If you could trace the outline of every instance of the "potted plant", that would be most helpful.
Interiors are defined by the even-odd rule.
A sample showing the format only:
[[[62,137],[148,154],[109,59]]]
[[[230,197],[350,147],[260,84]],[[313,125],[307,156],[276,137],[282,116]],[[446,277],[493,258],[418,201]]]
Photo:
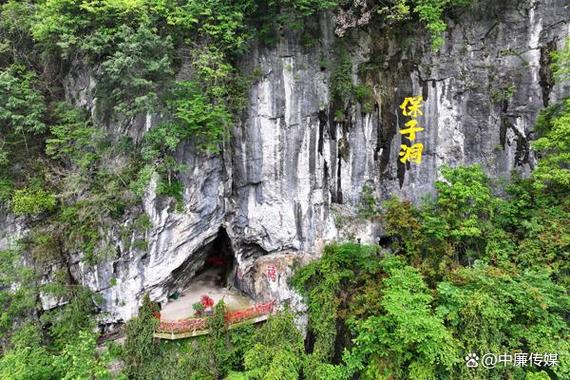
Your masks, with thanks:
[[[215,303],[213,299],[207,295],[203,295],[201,298],[200,304],[204,307],[203,311],[208,312],[206,313],[211,314],[214,303]]]
[[[205,309],[204,305],[200,302],[197,302],[191,305],[194,311],[196,316],[201,316]]]

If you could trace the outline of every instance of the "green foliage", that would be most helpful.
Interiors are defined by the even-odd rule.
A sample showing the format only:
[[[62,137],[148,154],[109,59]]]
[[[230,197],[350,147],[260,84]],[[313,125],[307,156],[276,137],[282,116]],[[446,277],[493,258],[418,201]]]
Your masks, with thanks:
[[[362,106],[362,113],[370,113],[374,111],[375,100],[373,96],[373,92],[369,86],[362,84],[360,84],[354,87],[354,94],[355,98]]]
[[[347,50],[342,44],[338,44],[335,50],[337,58],[334,69],[331,74],[330,84],[331,98],[340,101],[352,99],[354,89],[352,79],[352,64]]]
[[[57,380],[64,379],[68,380],[77,379],[111,379],[110,375],[106,367],[108,360],[106,354],[100,356],[96,351],[96,334],[92,331],[76,331],[73,338],[58,352],[53,352],[47,347],[42,345],[40,332],[36,326],[29,325],[22,328],[14,339],[14,346],[0,358],[0,375],[2,379],[11,380]]]
[[[153,339],[154,331],[158,324],[158,320],[153,316],[154,307],[150,300],[148,294],[145,294],[138,316],[130,320],[125,328],[126,338],[123,350],[123,360],[125,364],[125,373],[130,378],[141,379],[151,379],[152,374],[147,371],[146,365],[154,360],[159,348]]]
[[[33,346],[18,346],[8,352],[0,358],[0,375],[2,379],[11,380],[54,380],[58,379],[58,374],[53,367],[52,357],[45,348],[35,343]]]
[[[310,333],[315,335],[314,347],[308,359],[308,367],[306,371],[313,375],[321,370],[321,363],[330,361],[335,353],[335,342],[342,341],[345,337],[337,335],[337,324],[344,323],[349,315],[347,309],[360,303],[351,304],[349,300],[357,296],[362,289],[367,287],[367,281],[378,275],[378,262],[374,259],[376,252],[373,247],[352,244],[334,245],[325,247],[322,259],[312,263],[300,269],[294,276],[293,285],[304,297],[308,307]],[[369,303],[370,308],[377,304],[372,296]],[[364,314],[368,311],[355,310],[356,314]],[[362,301],[367,296],[362,295]]]
[[[196,40],[204,39],[212,42],[211,46],[221,48],[225,51],[236,53],[243,52],[249,36],[245,21],[246,16],[256,7],[252,1],[244,1],[237,3],[220,0],[207,0],[199,2],[195,1],[171,2],[155,1],[155,9],[166,18],[167,23],[176,27],[185,36],[194,34]]]
[[[3,134],[11,132],[23,137],[28,134],[37,134],[46,131],[46,125],[44,121],[46,111],[44,97],[38,90],[34,88],[34,83],[36,76],[20,65],[13,65],[6,69],[0,72],[0,120],[1,130]]]
[[[41,288],[43,295],[51,295],[67,303],[63,306],[50,310],[38,318],[39,281],[41,277],[28,265],[23,265],[23,251],[19,248],[7,251],[0,251],[0,283],[11,285],[0,288],[0,305],[2,309],[0,316],[0,330],[2,334],[3,353],[0,357],[0,378],[12,380],[46,380],[87,378],[102,379],[107,378],[106,359],[96,352],[96,336],[93,314],[95,311],[91,292],[77,285],[72,285],[67,282],[45,284]],[[58,280],[65,281],[60,275]]]
[[[224,105],[210,103],[198,89],[195,83],[189,82],[180,82],[176,88],[173,99],[168,103],[173,112],[177,123],[183,131],[182,139],[190,138],[194,139],[199,147],[208,151],[218,151],[218,144],[226,135],[227,128],[231,118]]]
[[[427,200],[420,210],[413,209],[409,203],[404,203],[394,200],[386,204],[386,221],[388,233],[395,238],[399,252],[411,257],[417,265],[421,265],[424,274],[435,275],[444,267],[451,267],[459,263],[465,263],[487,250],[492,229],[492,220],[496,203],[488,180],[479,165],[452,169],[444,166],[441,170],[444,180],[436,182],[437,196],[434,200]]]
[[[36,215],[46,211],[50,211],[55,208],[57,203],[55,195],[41,188],[35,186],[33,187],[16,190],[13,194],[11,202],[13,213],[17,215]]]
[[[34,312],[36,306],[38,291],[36,282],[37,278],[36,273],[33,268],[27,267],[22,265],[22,260],[19,249],[10,249],[6,250],[0,250],[0,284],[16,284],[19,286],[0,288],[0,331],[1,335],[7,337],[17,322],[26,318]]]
[[[97,350],[96,334],[91,331],[82,330],[77,333],[75,339],[65,345],[60,355],[54,360],[53,365],[57,368],[59,373],[64,374],[61,380],[89,379],[93,378],[98,379],[110,379],[111,377],[107,367],[108,361],[106,357],[98,357]]]
[[[227,350],[228,342],[227,325],[226,327],[225,316],[226,308],[223,300],[216,304],[213,315],[209,316],[207,323],[210,333],[207,346],[211,356],[210,362],[212,366],[211,373],[215,378],[218,378],[225,374],[230,369],[227,368],[229,351]]]
[[[96,312],[93,296],[92,292],[82,287],[66,283],[53,283],[43,289],[46,293],[58,297],[62,297],[70,300],[65,306],[42,315],[41,319],[44,324],[49,326],[50,335],[56,348],[62,349],[71,342],[75,345],[74,339],[76,339],[78,331],[83,331],[88,332],[94,330],[96,326],[92,317]]]
[[[317,376],[325,374],[331,378],[351,378],[356,373],[365,378],[433,378],[436,374],[448,371],[456,359],[452,341],[442,322],[430,309],[432,298],[419,273],[414,269],[393,258],[383,259],[377,255],[374,247],[349,244],[326,247],[322,259],[303,268],[296,274],[294,283],[304,296],[309,308],[309,327],[316,337],[314,351],[309,358],[307,372]],[[337,335],[339,323],[348,326],[354,345],[344,356],[345,365],[335,366],[316,364],[320,361],[331,362],[334,345],[350,339]],[[384,278],[384,282],[378,283],[378,278]],[[323,342],[326,349],[323,356]]]
[[[564,358],[570,350],[570,346],[565,338],[568,328],[564,316],[570,305],[570,300],[563,287],[553,283],[549,274],[543,271],[527,270],[520,272],[507,272],[494,267],[478,263],[472,267],[458,269],[449,275],[449,279],[438,284],[438,315],[443,317],[449,330],[459,339],[464,352],[557,352]],[[487,371],[481,371],[474,377],[467,368],[459,366],[457,375],[462,378],[487,379]],[[554,370],[561,379],[568,375],[568,368],[562,366]],[[513,369],[505,369],[501,371],[506,376]]]
[[[253,71],[250,78],[236,68],[253,35],[276,34],[278,28],[310,30],[306,17],[338,5],[334,0],[243,1],[87,0],[10,1],[1,2],[0,13],[0,199],[16,215],[30,215],[30,232],[19,247],[0,251],[0,326],[0,376],[3,380],[108,378],[108,355],[97,351],[94,317],[99,299],[76,284],[65,267],[79,254],[87,265],[114,253],[106,239],[118,221],[133,248],[145,250],[148,244],[140,236],[150,225],[147,217],[136,218],[135,206],[152,178],[157,179],[157,193],[182,201],[183,187],[179,174],[187,168],[175,159],[182,143],[190,141],[204,153],[219,153],[233,119],[244,109],[249,84],[261,73]],[[152,339],[157,322],[147,296],[138,317],[128,322],[125,346],[116,350],[125,364],[124,377],[146,379],[312,379],[568,378],[568,284],[570,241],[568,186],[568,132],[570,104],[567,100],[546,110],[538,119],[536,149],[540,156],[538,168],[529,180],[514,179],[507,189],[496,191],[478,166],[442,170],[443,180],[437,183],[435,196],[418,207],[394,198],[386,203],[383,217],[394,257],[376,247],[348,244],[326,246],[323,258],[299,270],[293,281],[308,306],[308,352],[289,312],[276,315],[261,327],[226,328],[222,303],[209,321],[212,334],[191,341],[159,343]],[[441,46],[445,12],[453,6],[468,5],[468,0],[394,0],[371,5],[391,24],[418,19],[429,30],[434,48]],[[353,85],[353,68],[347,45],[339,48],[330,83],[337,122],[345,121],[349,104],[359,102],[364,113],[373,111],[374,96],[367,84]],[[558,352],[564,361],[553,369],[507,368],[491,372],[467,370],[461,358],[469,352]],[[63,103],[62,79],[77,61],[94,68],[96,103],[90,113]],[[147,114],[160,123],[134,140],[120,134]],[[374,219],[380,211],[371,189],[364,187],[360,215]],[[554,55],[556,78],[566,76],[568,44]],[[64,303],[51,311],[39,312],[40,292]],[[54,264],[65,266],[53,272],[49,283],[40,273]],[[511,91],[510,86],[493,97],[502,101]],[[107,134],[108,121],[122,127]],[[502,200],[495,193],[507,194]]]
[[[156,192],[157,194],[169,197],[172,197],[177,200],[179,206],[183,201],[182,197],[183,189],[184,189],[182,184],[180,181],[173,179],[168,180],[159,182]]]
[[[387,276],[382,285],[383,291],[379,314],[354,323],[353,327],[357,334],[353,347],[344,357],[349,373],[361,373],[363,379],[387,379],[394,378],[417,379],[433,379],[440,378],[450,371],[453,364],[459,361],[452,337],[445,328],[441,319],[434,315],[430,305],[433,299],[420,274],[412,267],[402,265],[400,261],[394,258],[387,258],[380,263],[385,269]]]
[[[389,19],[396,20],[403,20],[409,18],[413,10],[413,12],[425,26],[431,37],[433,50],[438,50],[443,43],[442,33],[446,30],[447,26],[444,20],[444,12],[451,7],[466,6],[470,4],[473,0],[394,0],[390,6],[383,6],[380,10],[381,13],[385,13]]]
[[[244,355],[245,372],[240,374],[234,373],[226,379],[271,380],[295,380],[299,378],[304,356],[303,338],[295,326],[293,314],[287,311],[272,317],[254,333],[250,343],[252,346]]]
[[[0,204],[5,203],[7,203],[12,197],[14,190],[14,185],[12,181],[8,178],[4,178],[0,177]]]
[[[379,211],[377,207],[377,201],[374,195],[374,189],[368,185],[364,185],[362,191],[360,203],[358,210],[358,215],[363,218],[373,218],[379,215]]]
[[[14,63],[21,62],[25,62],[34,58],[33,43],[29,30],[33,21],[33,10],[28,1],[9,0],[4,2],[0,6],[0,67],[6,67]]]
[[[88,169],[99,157],[97,146],[97,142],[102,139],[103,135],[101,130],[90,126],[85,114],[82,110],[70,107],[65,103],[58,103],[56,110],[56,119],[54,124],[50,125],[50,137],[46,139],[46,154],[54,159],[61,160],[67,164],[72,164],[82,169]]]
[[[559,50],[552,53],[553,65],[552,67],[556,78],[557,79],[562,81],[570,78],[570,38],[566,38],[563,48]]]
[[[356,377],[364,379],[432,379],[455,378],[486,379],[543,377],[546,372],[536,372],[531,368],[504,367],[492,373],[485,369],[472,370],[466,367],[462,358],[469,352],[554,352],[565,358],[569,353],[567,316],[570,300],[565,291],[568,285],[570,231],[565,221],[570,214],[568,196],[564,183],[549,181],[546,186],[539,175],[523,180],[514,176],[511,184],[499,191],[507,196],[496,198],[490,181],[479,166],[442,169],[443,180],[436,183],[436,194],[417,207],[408,202],[392,199],[385,204],[383,218],[394,256],[380,257],[374,248],[351,244],[327,246],[320,260],[300,269],[292,282],[305,298],[309,313],[309,332],[314,338],[314,346],[305,360],[304,373],[310,378],[347,379]],[[558,108],[543,115],[541,133],[546,135],[563,112]],[[570,368],[562,364],[547,371],[551,378],[567,378]],[[548,150],[539,162],[539,166],[552,154],[562,154],[568,149],[562,142],[557,149]],[[340,365],[334,361],[339,346],[345,348]]]
[[[35,22],[31,27],[31,32],[35,40],[43,45],[45,49],[54,50],[66,58],[70,56],[74,50],[79,48],[88,50],[94,46],[98,47],[98,52],[102,53],[101,49],[111,42],[119,25],[134,26],[147,18],[143,1],[120,0],[100,1],[92,0],[81,2],[70,0],[48,0],[41,3],[37,10]]]
[[[548,186],[550,190],[567,191],[570,187],[570,170],[567,165],[570,160],[570,99],[566,99],[549,110],[545,111],[539,119],[542,135],[540,138],[533,143],[533,147],[538,151],[542,158],[534,174],[542,187]]]
[[[104,60],[101,65],[101,74],[99,78],[98,94],[102,100],[112,105],[115,112],[123,117],[130,118],[145,112],[150,112],[158,110],[161,93],[172,77],[171,59],[173,46],[171,40],[168,36],[164,38],[160,37],[156,31],[143,24],[136,29],[125,26],[120,26],[114,38],[119,41],[114,49],[114,53]]]
[[[330,85],[331,99],[335,102],[337,106],[344,105],[351,102],[358,102],[361,106],[362,113],[371,113],[374,109],[375,101],[372,90],[368,85],[364,84],[353,85],[353,68],[346,42],[337,42],[335,49],[336,58],[333,70],[331,74]],[[345,120],[344,110],[338,109],[335,112],[335,120],[341,122]]]
[[[293,9],[299,12],[304,16],[308,16],[318,11],[335,8],[339,3],[335,0],[287,0],[283,1],[269,0],[268,3],[270,5],[278,5],[285,9]]]
[[[283,1],[269,0],[255,2],[255,6],[250,13],[250,15],[255,24],[255,36],[265,43],[272,45],[278,40],[279,31],[284,29],[307,32],[311,25],[316,20],[309,18],[320,11],[334,9],[338,4],[338,0],[289,0]]]

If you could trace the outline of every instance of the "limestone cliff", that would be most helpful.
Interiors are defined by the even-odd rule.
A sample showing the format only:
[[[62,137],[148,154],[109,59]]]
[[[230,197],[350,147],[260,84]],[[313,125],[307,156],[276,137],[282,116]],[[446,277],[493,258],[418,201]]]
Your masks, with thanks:
[[[506,0],[501,2],[483,1],[450,15],[444,44],[438,52],[431,51],[428,39],[412,28],[388,32],[374,25],[350,32],[348,48],[354,84],[363,83],[373,91],[372,108],[357,102],[332,102],[330,94],[331,71],[326,62],[335,60],[336,40],[332,15],[324,14],[315,19],[316,37],[313,46],[302,43],[302,32],[284,32],[274,47],[256,43],[241,65],[260,74],[248,93],[250,104],[241,124],[234,126],[221,154],[204,155],[185,143],[176,154],[189,168],[184,174],[184,205],[181,211],[156,196],[152,182],[143,202],[153,226],[145,234],[149,250],[127,249],[117,235],[118,258],[90,267],[78,262],[70,270],[76,279],[102,294],[108,321],[127,320],[136,312],[140,298],[148,291],[155,300],[164,301],[169,293],[186,282],[203,263],[205,249],[222,233],[226,233],[236,259],[235,285],[254,297],[284,300],[293,297],[285,281],[294,263],[318,255],[325,243],[352,237],[371,243],[383,234],[380,225],[349,217],[356,214],[365,185],[379,201],[395,194],[415,201],[432,190],[440,166],[480,163],[493,178],[508,177],[513,169],[527,174],[536,162],[529,143],[533,138],[533,126],[540,109],[569,94],[570,84],[555,83],[549,68],[549,55],[570,33],[570,11],[565,0],[527,1]],[[423,163],[407,166],[398,162],[403,121],[399,105],[406,96],[422,95],[425,101],[422,125],[425,129],[417,138],[424,144]],[[93,81],[87,69],[77,66],[66,80],[67,98],[92,110],[95,102],[92,96]],[[154,116],[149,115],[129,134],[135,135],[154,126]],[[22,228],[17,222],[5,223],[2,234],[13,234]],[[267,278],[265,269],[269,262],[279,271],[275,283]],[[45,300],[47,308],[55,300]]]

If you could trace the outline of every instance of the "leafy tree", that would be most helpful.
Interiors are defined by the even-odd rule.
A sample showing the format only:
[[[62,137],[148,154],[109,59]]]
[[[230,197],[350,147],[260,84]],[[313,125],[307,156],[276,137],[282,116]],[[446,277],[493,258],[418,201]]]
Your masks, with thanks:
[[[434,50],[438,50],[442,45],[444,41],[442,35],[446,29],[447,25],[444,19],[444,12],[453,7],[467,6],[473,1],[469,0],[390,0],[388,1],[376,1],[372,3],[368,2],[355,1],[341,2],[341,5],[349,8],[351,12],[346,12],[341,9],[339,16],[337,18],[337,32],[340,36],[344,35],[346,30],[357,25],[365,25],[369,23],[375,13],[379,14],[389,25],[394,24],[398,25],[401,21],[415,20],[419,19],[427,30],[431,38],[431,45]]]
[[[4,354],[0,359],[0,375],[2,379],[11,380],[55,380],[59,378],[58,373],[53,366],[53,359],[46,348],[36,343],[35,345],[18,346]]]
[[[54,159],[63,160],[67,165],[72,164],[84,169],[88,169],[99,156],[97,146],[97,142],[102,139],[103,131],[99,129],[92,127],[86,117],[85,112],[79,109],[71,107],[65,103],[58,103],[55,114],[57,118],[54,123],[50,126],[50,135],[46,140],[46,153]]]
[[[154,308],[147,293],[145,295],[138,316],[129,321],[126,326],[126,338],[123,350],[123,360],[125,364],[125,373],[129,378],[140,379],[151,379],[153,375],[148,370],[148,364],[153,362],[158,353],[159,348],[153,339],[153,334],[159,322],[153,314]]]
[[[228,369],[226,368],[229,351],[227,349],[228,343],[227,328],[225,318],[226,307],[223,300],[216,304],[213,315],[208,318],[208,323],[209,335],[207,344],[210,355],[210,371],[214,378],[218,378],[225,374]]]
[[[243,378],[250,380],[294,380],[299,378],[304,356],[304,351],[303,340],[294,323],[293,314],[290,312],[284,312],[270,318],[268,321],[253,334],[252,341],[253,347],[248,350],[244,356],[244,363],[246,371]],[[235,379],[237,374],[233,374]]]
[[[492,242],[489,238],[494,230],[492,220],[494,216],[496,202],[490,186],[490,182],[480,166],[460,167],[454,169],[446,167],[440,169],[445,180],[436,182],[437,196],[433,199],[427,199],[418,210],[409,204],[395,199],[385,204],[386,211],[385,216],[387,231],[396,243],[393,248],[398,249],[398,253],[404,254],[412,258],[415,265],[422,268],[422,272],[430,276],[441,276],[441,267],[453,267],[459,264],[471,262],[476,258],[486,255],[488,251],[488,245]]]
[[[42,290],[47,294],[68,300],[67,304],[61,308],[57,308],[42,315],[41,319],[44,324],[48,326],[53,346],[58,349],[63,349],[68,345],[76,345],[77,334],[81,331],[84,332],[86,339],[90,339],[89,334],[96,328],[95,321],[93,317],[97,311],[93,300],[94,296],[92,292],[80,286],[63,282],[67,279],[62,279],[60,283],[52,282],[51,284],[44,286]]]
[[[539,181],[537,184],[548,186],[551,191],[562,191],[566,192],[570,187],[570,170],[567,165],[570,160],[570,99],[566,99],[541,115],[539,122],[543,136],[534,142],[533,147],[542,155],[538,167],[533,174]]]
[[[28,317],[33,316],[37,305],[38,290],[37,279],[37,275],[33,267],[26,266],[22,265],[21,251],[16,248],[11,249],[0,250],[0,284],[4,284],[0,289],[0,332],[3,338],[8,338],[13,329],[18,326],[19,322],[25,321]],[[8,286],[13,284],[16,286]]]
[[[112,54],[102,62],[101,67],[102,71],[99,80],[98,92],[102,100],[112,105],[116,114],[130,118],[142,112],[151,112],[159,110],[159,99],[165,87],[169,82],[173,75],[171,60],[173,46],[171,40],[168,36],[164,38],[157,34],[157,30],[142,24],[136,29],[125,26],[120,26],[114,38],[119,41]]]
[[[527,270],[521,273],[505,271],[479,262],[472,267],[458,269],[449,275],[449,280],[438,283],[438,314],[443,317],[449,330],[460,342],[464,356],[471,352],[481,353],[518,352],[550,352],[557,353],[563,357],[568,356],[570,346],[564,337],[568,335],[568,326],[564,319],[565,313],[568,309],[570,299],[562,287],[553,283],[548,273]],[[463,366],[456,366],[456,378],[467,378],[488,379],[490,375],[487,369],[474,373]],[[513,368],[505,368],[496,371],[492,378],[499,378],[513,372]],[[563,379],[568,373],[568,368],[561,366],[553,370]]]
[[[458,356],[453,340],[443,324],[442,320],[434,315],[430,305],[433,299],[420,274],[413,267],[403,266],[397,259],[387,258],[382,261],[388,276],[383,282],[383,294],[380,313],[361,321],[356,321],[353,327],[357,334],[354,343],[354,347],[344,356],[348,369],[348,373],[360,373],[363,379],[386,379],[395,378],[418,379],[435,379],[443,376],[450,371]]]
[[[110,379],[111,377],[107,367],[108,362],[106,357],[99,357],[96,350],[97,349],[96,334],[88,330],[81,330],[71,342],[66,344],[61,353],[53,361],[54,366],[59,369],[59,373],[63,374],[62,380],[89,379]]]
[[[34,74],[26,70],[26,68],[20,65],[12,65],[7,69],[0,71],[0,122],[3,126],[3,133],[13,132],[23,138],[29,134],[36,134],[44,132],[47,128],[44,121],[46,109],[44,96],[37,90],[33,86],[36,79]],[[5,130],[6,127],[10,129]]]

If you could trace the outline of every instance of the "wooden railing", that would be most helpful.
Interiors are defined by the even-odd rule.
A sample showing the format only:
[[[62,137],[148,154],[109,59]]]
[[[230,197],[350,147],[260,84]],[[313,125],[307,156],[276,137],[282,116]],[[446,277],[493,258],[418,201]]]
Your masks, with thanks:
[[[165,321],[161,320],[157,329],[157,333],[168,333],[175,334],[193,332],[207,329],[207,318],[188,318],[186,319],[171,321]],[[226,313],[225,316],[226,323],[229,325],[258,317],[272,313],[274,305],[274,300],[266,303],[257,305],[244,309]]]

